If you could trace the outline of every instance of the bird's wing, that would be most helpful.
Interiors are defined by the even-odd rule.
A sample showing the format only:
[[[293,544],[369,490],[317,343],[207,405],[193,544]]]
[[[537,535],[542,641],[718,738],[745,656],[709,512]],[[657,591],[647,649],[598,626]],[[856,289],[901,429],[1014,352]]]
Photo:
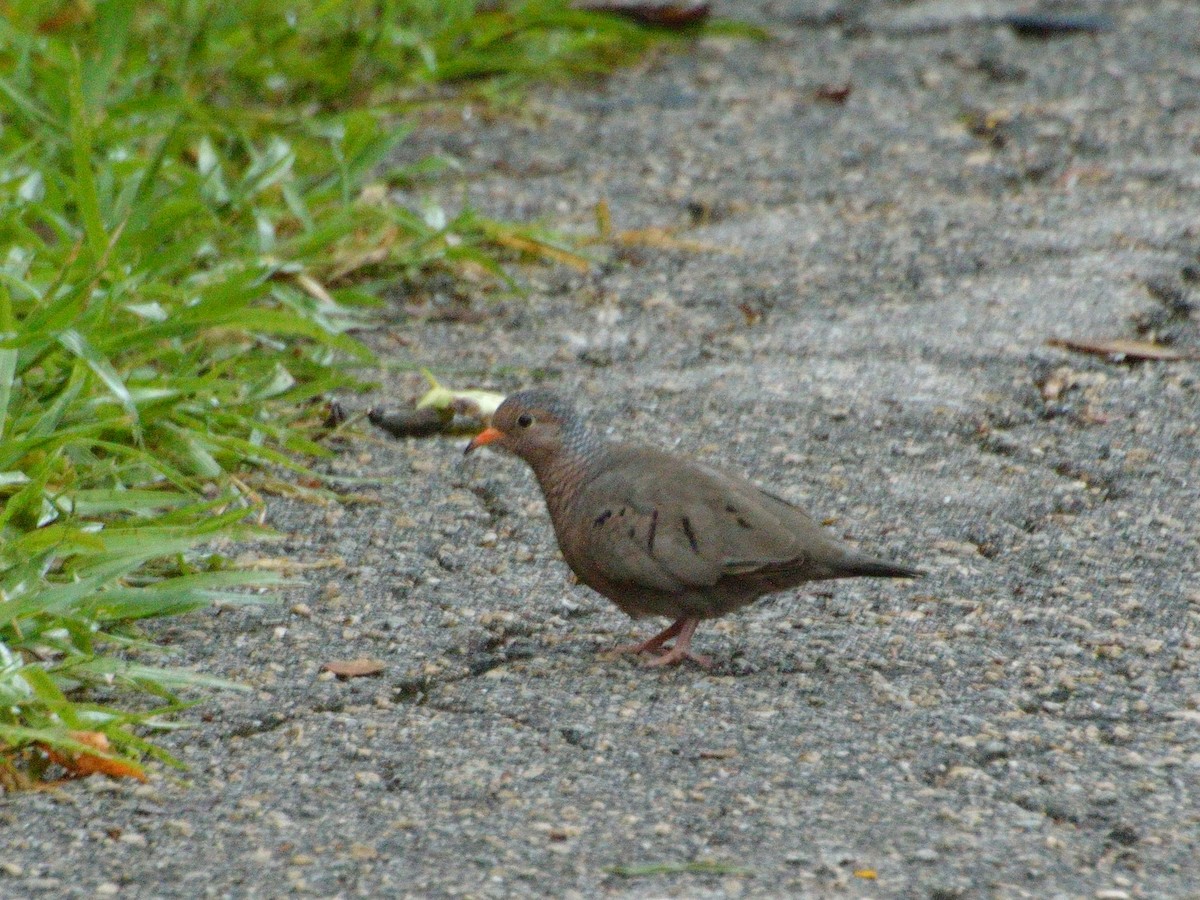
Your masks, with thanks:
[[[824,545],[830,542],[821,529],[794,506],[764,493],[747,480],[643,447],[617,454],[601,474],[590,482],[581,497],[579,510],[594,565],[609,580],[667,591],[713,586],[723,576],[743,574],[774,566],[786,566],[804,555],[813,539]]]

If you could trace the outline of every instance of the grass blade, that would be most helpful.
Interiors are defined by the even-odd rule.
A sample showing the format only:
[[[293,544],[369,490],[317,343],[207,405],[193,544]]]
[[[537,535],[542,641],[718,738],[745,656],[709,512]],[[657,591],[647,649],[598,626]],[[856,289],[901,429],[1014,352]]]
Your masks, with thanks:
[[[74,197],[78,206],[93,259],[98,261],[103,258],[108,239],[100,210],[100,206],[92,164],[93,143],[90,122],[90,113],[85,100],[82,69],[79,53],[77,48],[73,54],[73,64],[70,75],[70,131],[74,168]]]

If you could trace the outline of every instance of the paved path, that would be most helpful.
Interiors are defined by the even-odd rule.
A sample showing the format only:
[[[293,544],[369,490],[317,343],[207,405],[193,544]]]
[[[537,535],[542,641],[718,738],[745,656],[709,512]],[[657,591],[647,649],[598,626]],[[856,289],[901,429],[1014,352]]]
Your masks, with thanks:
[[[335,510],[276,502],[269,518],[290,537],[265,551],[309,563],[340,555],[346,566],[309,570],[278,606],[193,616],[168,631],[172,661],[247,681],[254,690],[206,706],[195,727],[166,739],[191,769],[138,787],[93,780],[56,795],[5,797],[0,806],[0,894],[7,896],[189,896],[905,897],[1181,897],[1200,893],[1200,363],[1119,363],[1046,346],[1047,338],[1160,338],[1197,351],[1200,290],[1200,6],[1182,2],[1112,4],[1113,31],[1038,42],[977,20],[971,3],[771,3],[752,7],[776,34],[768,43],[710,39],[597,85],[535,91],[515,114],[428,129],[406,154],[441,148],[464,161],[466,193],[485,212],[588,231],[598,200],[608,201],[615,229],[670,228],[686,247],[627,246],[585,275],[547,267],[524,271],[529,297],[471,303],[481,321],[454,321],[453,297],[432,297],[433,320],[403,319],[373,339],[383,354],[427,364],[462,385],[559,384],[609,427],[750,473],[871,550],[924,564],[933,574],[916,584],[857,581],[787,595],[700,630],[697,646],[721,660],[716,670],[647,671],[595,651],[649,630],[567,580],[529,474],[515,461],[484,454],[463,463],[460,440],[361,441],[337,461],[339,472],[392,476],[373,503]],[[388,662],[383,676],[339,682],[318,674],[321,663],[363,655]],[[415,396],[417,380],[393,373],[374,402]]]

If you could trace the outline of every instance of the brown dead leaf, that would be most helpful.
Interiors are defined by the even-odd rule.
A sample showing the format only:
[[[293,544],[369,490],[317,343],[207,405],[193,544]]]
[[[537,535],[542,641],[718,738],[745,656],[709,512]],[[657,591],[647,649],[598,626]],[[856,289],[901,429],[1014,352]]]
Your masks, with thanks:
[[[382,661],[366,657],[362,657],[351,660],[330,661],[322,666],[323,670],[331,672],[340,679],[346,679],[378,675],[385,671],[388,666]]]
[[[382,264],[387,260],[390,254],[390,247],[377,247],[370,250],[353,253],[344,253],[335,258],[334,265],[330,267],[327,278],[332,282],[341,282],[362,269]]]
[[[738,249],[727,246],[721,246],[698,241],[677,238],[667,229],[655,227],[641,229],[627,230],[616,233],[612,239],[614,243],[626,247],[639,246],[657,249],[701,253],[738,253]]]
[[[412,305],[404,307],[404,311],[410,318],[423,323],[448,323],[477,324],[485,321],[495,315],[493,310],[486,311],[459,304],[429,307]]]
[[[113,778],[133,778],[141,782],[147,782],[146,775],[140,766],[127,760],[107,755],[111,749],[109,741],[103,733],[86,731],[73,731],[68,733],[71,739],[96,749],[98,754],[83,752],[74,753],[56,750],[48,746],[42,745],[42,750],[50,761],[64,768],[74,777],[85,777],[95,774],[103,774]]]
[[[308,562],[304,562],[284,557],[262,557],[251,554],[242,554],[237,558],[236,563],[239,568],[249,568],[268,571],[277,571],[286,574],[292,574],[308,570],[333,569],[341,569],[346,567],[346,560],[340,556],[334,556]]]
[[[606,200],[602,199],[596,204],[595,211],[595,215],[597,226],[597,230],[599,238],[606,241],[610,239],[612,233],[611,214],[609,205]]]
[[[264,506],[263,498],[251,487],[243,480],[235,475],[230,475],[230,480],[244,496],[248,498],[257,505]]]
[[[703,759],[729,759],[738,756],[738,750],[733,747],[727,747],[725,748],[703,750],[699,751],[698,758]]]
[[[0,755],[0,793],[27,790],[34,790],[38,788],[38,784],[31,779],[25,772],[18,768],[10,761],[7,751],[4,755]]]
[[[322,303],[333,306],[337,303],[332,296],[322,284],[310,274],[300,271],[293,276],[294,281],[307,293],[315,299]]]
[[[367,412],[368,419],[372,424],[396,437],[425,437],[445,432],[453,420],[454,412],[451,408],[441,409],[430,407],[420,409],[402,408],[390,409],[372,408]]]
[[[574,0],[573,8],[597,12],[604,12],[628,18],[641,24],[667,28],[681,28],[697,25],[705,21],[711,13],[711,2],[707,0]]]
[[[582,273],[586,273],[590,268],[590,261],[582,256],[542,242],[517,235],[501,233],[492,236],[494,241],[502,246],[535,256],[551,260],[568,266]]]
[[[384,263],[398,245],[403,242],[404,235],[398,226],[390,225],[372,233],[368,238],[360,238],[358,242],[336,249],[330,264],[324,271],[326,281],[333,283],[340,283],[361,270]]]
[[[38,23],[37,30],[39,34],[55,34],[95,18],[95,11],[92,4],[81,2],[65,3],[58,12]],[[6,19],[9,15],[6,3],[3,11]]]
[[[753,326],[759,323],[763,317],[761,310],[756,309],[748,303],[743,302],[738,305],[738,309],[743,313],[747,326]]]
[[[852,84],[848,82],[837,84],[824,84],[819,86],[814,93],[814,97],[819,100],[836,104],[844,104],[850,96],[852,92]]]
[[[1100,340],[1060,338],[1049,338],[1046,344],[1065,349],[1107,357],[1112,361],[1138,360],[1172,361],[1200,359],[1200,353],[1182,351],[1168,346],[1147,341],[1123,339]]]

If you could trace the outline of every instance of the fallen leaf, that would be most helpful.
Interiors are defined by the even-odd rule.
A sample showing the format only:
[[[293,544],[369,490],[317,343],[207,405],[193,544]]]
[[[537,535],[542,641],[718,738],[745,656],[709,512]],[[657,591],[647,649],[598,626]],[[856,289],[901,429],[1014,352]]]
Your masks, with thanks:
[[[824,84],[820,86],[815,90],[814,95],[816,99],[837,104],[844,104],[852,92],[852,85],[848,82],[838,84]]]
[[[416,402],[416,409],[421,410],[426,408],[447,409],[466,415],[471,415],[483,421],[489,421],[496,410],[505,399],[505,395],[490,391],[480,390],[454,390],[442,386],[428,369],[422,369],[422,373],[432,387]]]
[[[1108,357],[1113,361],[1119,362],[1125,359],[1171,361],[1200,359],[1200,353],[1184,351],[1164,345],[1151,342],[1125,339],[1099,340],[1091,340],[1060,338],[1052,338],[1047,340],[1048,345],[1075,351]]]
[[[453,410],[448,406],[441,409],[430,407],[418,409],[385,409],[373,408],[368,410],[367,417],[370,422],[395,437],[425,437],[444,432],[453,419]]]
[[[625,17],[642,24],[668,28],[681,28],[698,24],[706,20],[711,12],[711,3],[707,0],[576,0],[573,7],[593,12],[603,12]]]
[[[855,877],[866,880],[876,880],[878,877],[877,872],[873,869],[865,868],[863,869],[855,870],[853,874]]]
[[[331,569],[345,568],[346,562],[342,556],[334,556],[308,562],[304,562],[285,557],[261,557],[250,554],[243,554],[236,558],[236,563],[239,568],[251,568],[259,570],[284,572],[284,574],[310,570]]]
[[[591,264],[588,258],[534,239],[506,233],[492,234],[492,239],[501,246],[534,256],[548,259],[568,266],[583,274],[589,271]]]
[[[741,302],[738,307],[744,316],[746,321],[747,326],[753,326],[760,322],[763,316],[761,311],[752,307],[749,303]]]
[[[40,745],[42,750],[50,761],[64,768],[74,777],[85,777],[95,774],[103,774],[113,778],[133,778],[141,782],[146,782],[147,778],[141,767],[134,763],[114,756],[98,754],[108,754],[111,748],[108,739],[103,733],[87,731],[72,731],[67,734],[72,740],[96,749],[100,753],[76,752],[55,749],[45,745]]]
[[[37,31],[41,34],[54,34],[80,24],[95,17],[94,9],[90,5],[81,3],[62,4],[62,9],[54,15],[37,24]],[[4,15],[8,15],[7,8]]]
[[[601,240],[608,240],[612,235],[611,214],[608,202],[603,199],[596,204],[595,211],[595,215],[598,235]]]
[[[322,666],[323,670],[331,672],[340,679],[345,679],[377,675],[386,670],[387,665],[380,660],[364,657],[351,660],[337,660],[328,662]]]
[[[698,757],[702,759],[728,759],[738,756],[738,749],[731,747],[716,749],[699,751]]]
[[[425,323],[446,323],[476,324],[488,320],[494,313],[459,304],[451,306],[443,306],[430,309],[415,305],[405,307],[405,313],[415,320]]]
[[[16,767],[7,757],[7,753],[0,756],[0,793],[22,790],[35,790],[39,788],[39,784],[35,782],[24,772]]]
[[[619,245],[627,247],[639,246],[672,251],[679,251],[699,253],[717,253],[740,254],[740,250],[730,246],[722,246],[699,241],[675,238],[670,230],[656,227],[621,231],[613,235],[613,241]]]
[[[1021,12],[1004,15],[999,21],[1009,26],[1019,37],[1045,39],[1057,36],[1079,34],[1093,34],[1110,31],[1114,28],[1114,21],[1112,17],[1102,14],[1038,12]]]
[[[361,251],[336,253],[332,265],[328,273],[328,279],[333,282],[340,282],[363,269],[383,263],[387,260],[391,251],[390,245],[384,245]]]
[[[337,305],[333,297],[319,281],[309,274],[304,272],[299,272],[292,277],[302,289],[312,297],[321,303],[333,306]]]

